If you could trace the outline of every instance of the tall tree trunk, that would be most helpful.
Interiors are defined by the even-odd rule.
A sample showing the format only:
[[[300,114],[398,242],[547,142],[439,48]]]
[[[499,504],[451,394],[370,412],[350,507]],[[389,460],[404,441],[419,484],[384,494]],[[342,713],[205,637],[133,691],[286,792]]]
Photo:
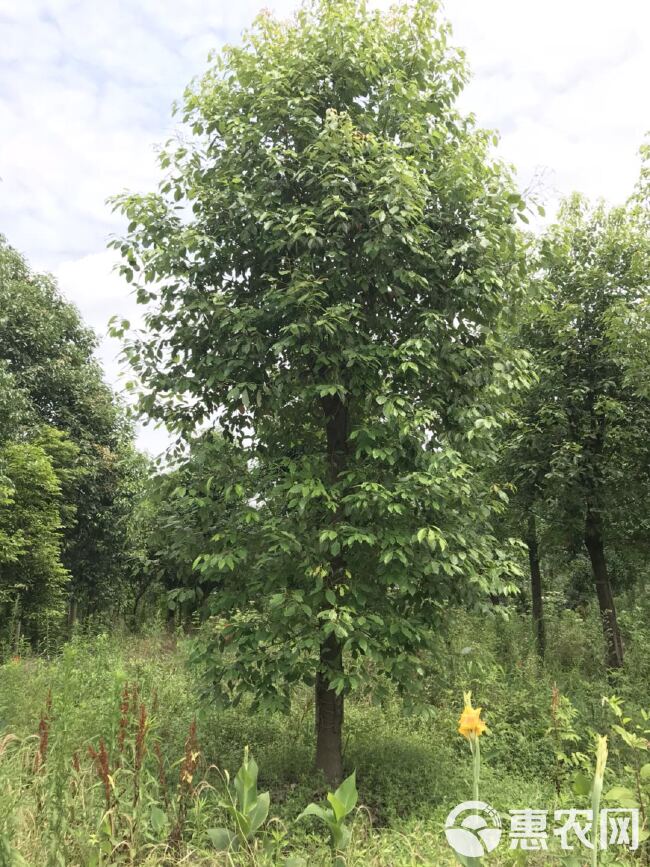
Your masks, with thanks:
[[[607,649],[607,668],[616,669],[623,667],[623,648],[607,566],[604,549],[601,518],[592,506],[587,506],[584,541],[590,558]]]
[[[73,594],[69,599],[67,618],[67,624],[68,636],[71,637],[77,621],[77,600]]]
[[[344,698],[342,693],[338,695],[331,686],[332,678],[343,673],[343,658],[341,642],[332,632],[321,644],[315,691],[316,719],[316,767],[323,772],[329,784],[335,786],[341,781],[343,774],[342,751],[342,731],[344,712]],[[348,406],[337,396],[328,396],[320,399],[326,422],[328,472],[330,485],[335,486],[346,468],[348,453],[349,419]],[[345,579],[346,564],[343,555],[339,553],[330,560],[329,588],[335,590]],[[341,515],[335,512],[333,519],[334,526],[340,521]]]
[[[320,669],[317,674],[316,685],[316,767],[321,770],[330,785],[335,786],[339,784],[343,777],[342,756],[342,731],[344,711],[344,702],[343,695],[338,695],[330,687],[327,671],[335,672],[343,670],[342,649],[339,640],[332,633],[321,646],[320,655]]]
[[[542,583],[539,554],[535,515],[531,512],[528,519],[527,536],[531,583],[532,614],[536,644],[539,655],[543,660],[545,655],[546,643],[546,635],[543,608]]]
[[[153,580],[153,575],[149,575],[143,584],[138,589],[135,595],[132,613],[133,627],[136,632],[140,627],[140,623],[144,618],[141,617],[141,604]]]
[[[20,650],[20,643],[22,632],[21,610],[20,599],[20,595],[17,594],[14,601],[11,624],[11,638],[14,654],[18,654]]]

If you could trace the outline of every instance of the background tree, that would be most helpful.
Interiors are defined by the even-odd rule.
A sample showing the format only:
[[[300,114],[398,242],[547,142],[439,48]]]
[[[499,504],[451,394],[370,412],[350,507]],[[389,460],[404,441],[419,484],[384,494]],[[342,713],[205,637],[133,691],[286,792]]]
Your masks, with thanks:
[[[185,95],[183,144],[170,144],[160,160],[168,173],[155,195],[121,197],[117,202],[130,221],[128,237],[115,242],[125,258],[124,275],[138,281],[138,301],[148,305],[146,331],[134,337],[125,350],[144,386],[141,408],[188,437],[203,425],[217,426],[234,449],[236,473],[219,488],[222,509],[209,545],[196,564],[202,578],[218,587],[210,602],[224,623],[203,657],[215,684],[229,699],[251,690],[258,700],[286,708],[294,682],[315,686],[317,732],[316,761],[329,779],[340,778],[344,695],[363,682],[365,657],[402,687],[418,684],[419,655],[448,600],[500,588],[514,567],[493,536],[489,519],[502,500],[472,473],[497,422],[494,406],[520,376],[517,366],[502,357],[497,325],[512,287],[522,279],[515,213],[524,206],[506,169],[487,155],[492,137],[458,114],[453,104],[467,76],[461,54],[450,47],[434,3],[420,2],[383,16],[352,0],[304,6],[290,24],[262,15],[241,46],[225,49],[202,80]],[[233,653],[220,655],[227,636]]]
[[[630,377],[633,366],[622,363],[621,344],[627,342],[626,321],[639,315],[647,299],[647,276],[650,264],[648,236],[635,204],[608,210],[602,204],[592,208],[578,195],[565,202],[557,223],[546,232],[539,245],[539,295],[534,298],[522,334],[538,366],[538,383],[527,396],[520,418],[520,428],[512,442],[519,462],[515,480],[523,496],[540,505],[554,531],[569,549],[580,539],[589,557],[607,644],[607,665],[615,669],[623,665],[623,650],[605,549],[621,551],[646,539],[650,409],[647,398]]]
[[[0,539],[9,539],[8,551],[4,546],[4,556],[0,563],[0,603],[4,610],[4,621],[12,625],[11,643],[17,648],[24,628],[27,638],[37,641],[44,638],[47,631],[51,629],[55,637],[60,634],[60,615],[65,596],[69,575],[61,562],[61,485],[48,454],[43,446],[34,443],[8,442],[0,450],[0,478],[5,478],[4,495],[0,501]]]
[[[58,502],[61,542],[58,549],[62,568],[69,574],[70,606],[73,617],[79,599],[88,611],[97,610],[121,584],[127,521],[133,501],[126,494],[134,468],[132,433],[123,410],[102,378],[101,370],[93,355],[96,344],[95,335],[84,326],[75,307],[64,300],[50,277],[33,273],[23,258],[0,237],[0,442],[20,440],[43,450],[58,481],[58,494],[44,497],[49,503]],[[14,463],[18,456],[12,451]]]

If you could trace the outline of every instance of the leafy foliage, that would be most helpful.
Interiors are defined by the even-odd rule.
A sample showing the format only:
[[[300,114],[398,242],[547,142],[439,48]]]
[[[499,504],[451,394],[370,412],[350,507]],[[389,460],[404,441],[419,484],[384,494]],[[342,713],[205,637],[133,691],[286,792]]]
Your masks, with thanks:
[[[0,546],[0,603],[7,619],[14,623],[14,630],[21,617],[32,628],[49,621],[50,628],[58,628],[56,614],[60,612],[69,575],[61,563],[61,485],[51,460],[43,446],[27,443],[9,442],[0,448],[0,465],[7,482],[5,497],[0,502],[0,540],[7,540]]]

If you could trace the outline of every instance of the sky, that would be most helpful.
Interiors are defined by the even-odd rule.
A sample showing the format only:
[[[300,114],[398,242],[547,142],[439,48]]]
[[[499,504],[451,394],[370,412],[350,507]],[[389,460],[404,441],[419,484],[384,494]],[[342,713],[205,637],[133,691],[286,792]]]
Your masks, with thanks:
[[[111,213],[105,199],[124,190],[147,191],[154,188],[158,177],[155,148],[174,132],[171,106],[192,78],[206,70],[208,52],[235,41],[262,8],[284,17],[297,5],[291,0],[103,0],[0,0],[0,230],[37,270],[53,273],[65,297],[74,303],[101,338],[98,354],[110,383],[120,390],[119,344],[106,336],[108,319],[115,313],[137,323],[141,315],[126,283],[114,273],[115,257],[105,246],[110,235],[123,229],[121,218]],[[561,197],[575,190],[614,202],[625,200],[638,174],[638,149],[650,125],[650,2],[638,0],[446,0],[443,12],[453,25],[455,43],[465,48],[474,78],[460,99],[462,109],[474,112],[482,125],[500,131],[499,154],[515,165],[522,190],[534,185],[551,214]],[[140,426],[138,445],[156,455],[167,443],[166,432]]]

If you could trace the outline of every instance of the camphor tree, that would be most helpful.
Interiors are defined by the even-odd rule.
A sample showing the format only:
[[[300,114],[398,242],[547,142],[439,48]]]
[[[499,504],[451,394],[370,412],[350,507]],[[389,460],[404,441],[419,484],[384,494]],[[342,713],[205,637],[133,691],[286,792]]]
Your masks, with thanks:
[[[538,503],[544,503],[550,528],[570,546],[576,538],[582,540],[590,560],[607,647],[606,662],[610,669],[623,665],[623,649],[605,550],[627,551],[633,545],[647,545],[650,406],[647,393],[639,384],[639,361],[644,332],[638,321],[647,305],[650,264],[650,238],[638,196],[625,206],[607,210],[603,203],[592,208],[578,195],[565,202],[556,225],[550,228],[539,243],[539,294],[532,307],[524,337],[539,367],[539,382],[527,397],[518,446],[524,487],[534,488]]]
[[[341,737],[344,697],[363,681],[366,659],[405,690],[418,687],[428,637],[450,600],[503,589],[516,566],[492,533],[491,518],[504,493],[482,483],[473,469],[491,458],[490,433],[498,426],[504,396],[525,378],[517,359],[502,351],[498,328],[510,294],[523,282],[516,214],[525,208],[507,169],[488,155],[493,138],[453,107],[467,75],[462,55],[448,45],[448,29],[429,0],[381,15],[357,0],[325,0],[303,7],[289,23],[262,14],[241,46],[226,48],[184,97],[184,135],[162,152],[163,179],[157,194],[120,196],[116,202],[129,220],[127,236],[114,242],[124,257],[123,272],[146,307],[146,329],[127,338],[126,353],[142,384],[141,408],[187,438],[209,425],[221,431],[224,470],[207,483],[220,486],[219,510],[210,542],[194,563],[200,580],[208,582],[215,623],[200,655],[219,694],[234,701],[247,691],[257,702],[286,708],[296,682],[315,685],[317,765],[331,781],[342,777]]]

